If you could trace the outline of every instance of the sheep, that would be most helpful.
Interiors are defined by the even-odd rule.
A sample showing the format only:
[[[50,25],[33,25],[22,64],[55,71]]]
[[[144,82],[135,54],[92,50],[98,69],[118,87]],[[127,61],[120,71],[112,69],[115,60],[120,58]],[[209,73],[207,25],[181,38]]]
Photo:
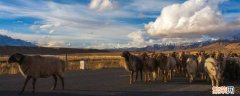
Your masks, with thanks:
[[[186,56],[185,52],[181,52],[179,55],[178,59],[179,61],[179,65],[180,69],[179,67],[180,71],[179,69],[180,73],[180,74],[185,75],[186,73],[186,68],[187,54]]]
[[[172,56],[168,56],[162,53],[158,54],[157,60],[159,64],[158,67],[159,65],[159,70],[158,75],[161,74],[163,75],[162,80],[163,78],[163,82],[167,82],[167,79],[170,80],[172,79],[172,73],[174,74],[176,70],[175,71],[176,65],[176,61]]]
[[[226,63],[226,67],[224,71],[224,78],[225,78],[231,81],[239,81],[240,79],[239,75],[240,77],[240,70],[239,72],[240,68],[240,58],[235,56],[233,57],[229,57],[226,61],[227,65]]]
[[[20,72],[25,79],[26,77],[24,85],[22,89],[19,94],[21,94],[23,93],[28,82],[31,78],[33,79],[32,86],[33,86],[33,90],[32,93],[35,93],[35,88],[36,80],[39,78],[46,78],[52,76],[53,76],[55,82],[52,88],[52,90],[55,90],[57,82],[57,78],[58,76],[61,80],[62,84],[62,89],[64,89],[64,79],[63,72],[64,74],[65,65],[64,61],[61,60],[57,58],[53,57],[44,57],[37,55],[33,56],[25,55],[18,53],[14,53],[16,54],[11,55],[8,60],[8,63],[18,63]]]
[[[150,81],[151,81],[150,75],[152,74],[153,80],[156,80],[157,76],[156,76],[158,69],[158,62],[156,58],[155,59],[155,54],[153,54],[150,56],[149,57],[145,51],[142,55],[143,60],[144,64],[145,77],[144,75],[145,79],[145,82]]]
[[[127,51],[123,51],[125,52],[122,52],[121,56],[124,58],[126,63],[125,62],[124,67],[126,70],[131,72],[130,77],[130,84],[132,84],[137,80],[138,76],[138,72],[140,72],[141,79],[142,81],[142,77],[143,65],[144,65],[142,59],[142,57],[140,56],[133,55],[129,52]],[[133,77],[133,76],[136,71],[136,76],[134,80]]]
[[[204,54],[200,54],[197,59],[198,63],[198,73],[200,74],[201,78],[201,80],[206,80],[206,72],[204,70],[204,66],[206,58]]]
[[[159,68],[158,72],[159,70],[158,75],[160,75],[161,73],[162,77],[163,82],[167,82],[168,73],[168,69],[169,70],[167,66],[168,58],[165,54],[161,53],[159,53],[157,59],[159,63]]]
[[[219,82],[221,79],[220,67],[217,63],[215,59],[211,57],[207,58],[205,61],[204,68],[206,72],[207,72],[211,80],[212,87],[213,86],[219,86]]]
[[[190,56],[187,60],[187,61],[186,65],[187,63],[186,67],[189,81],[189,83],[193,83],[192,82],[196,76],[197,70],[197,68],[198,64],[197,66],[197,61],[194,56]]]
[[[179,75],[180,75],[181,71],[181,61],[179,57],[179,53],[174,52],[173,51],[172,56],[176,61],[176,70]]]
[[[167,65],[169,69],[168,71],[169,75],[169,79],[171,80],[173,76],[174,78],[176,71],[176,66],[177,62],[176,64],[176,59],[169,54],[168,54],[167,58],[168,57],[167,61],[168,59]]]
[[[217,52],[217,54],[216,52],[214,57],[217,62],[218,63],[220,68],[222,72],[221,73],[222,75],[224,68],[225,70],[225,65],[226,59],[224,58],[224,54],[220,52]]]

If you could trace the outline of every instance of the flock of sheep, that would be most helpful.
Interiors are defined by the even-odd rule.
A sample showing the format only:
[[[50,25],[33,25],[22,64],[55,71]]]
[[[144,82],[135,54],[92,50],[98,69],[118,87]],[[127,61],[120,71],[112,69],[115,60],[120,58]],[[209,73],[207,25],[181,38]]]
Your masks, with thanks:
[[[210,78],[212,86],[219,86],[219,83],[223,83],[225,81],[231,81],[240,83],[239,81],[240,79],[240,54],[232,53],[224,54],[220,52],[221,51],[217,52],[206,53],[203,51],[197,53],[191,54],[188,52],[181,52],[177,53],[175,52],[166,54],[162,53],[157,53],[153,52],[149,53],[145,52],[137,54],[132,54],[128,51],[124,51],[123,53],[122,51],[122,56],[125,60],[124,68],[130,72],[130,84],[134,83],[138,78],[138,73],[140,72],[141,79],[144,72],[145,82],[148,82],[152,80],[157,80],[155,79],[159,78],[164,82],[168,82],[166,81],[170,80],[178,73],[179,76],[183,76],[187,78],[190,84],[191,83],[198,78],[202,80],[206,81]],[[135,79],[134,77],[135,74]]]
[[[132,54],[128,51],[124,51],[121,55],[125,60],[124,68],[130,72],[130,84],[134,83],[138,79],[138,74],[140,71],[141,81],[143,78],[143,74],[144,72],[145,82],[149,82],[158,78],[162,79],[164,83],[175,77],[176,73],[185,77],[189,80],[189,83],[192,83],[198,76],[201,80],[205,80],[209,77],[211,80],[212,86],[219,86],[219,84],[226,80],[235,81],[240,80],[240,54],[230,53],[225,55],[220,52],[213,52],[208,54],[203,51],[195,54],[193,54],[182,52],[178,53],[174,52],[170,54],[158,53],[146,53],[146,52],[139,54]],[[16,53],[10,56],[8,60],[9,63],[18,63],[20,72],[26,79],[23,87],[20,93],[21,94],[23,93],[28,82],[31,78],[34,81],[32,82],[33,88],[33,94],[35,91],[35,83],[38,78],[42,78],[53,77],[55,81],[52,90],[56,88],[58,78],[60,78],[62,85],[62,89],[64,89],[64,74],[65,65],[64,61],[58,58],[52,57],[41,56],[37,55],[33,56]],[[135,79],[134,77],[135,74]]]

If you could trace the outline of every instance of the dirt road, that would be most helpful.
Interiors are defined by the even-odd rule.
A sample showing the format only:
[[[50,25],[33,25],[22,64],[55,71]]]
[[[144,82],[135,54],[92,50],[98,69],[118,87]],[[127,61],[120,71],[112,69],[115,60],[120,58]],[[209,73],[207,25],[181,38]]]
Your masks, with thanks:
[[[61,90],[60,82],[58,82],[57,90],[53,91],[50,90],[53,84],[53,78],[38,79],[36,85],[36,92],[35,96],[86,96],[84,95],[93,96],[136,96],[162,96],[162,95],[166,96],[179,95],[177,96],[186,95],[201,96],[210,94],[211,88],[210,84],[202,81],[196,81],[192,84],[188,84],[185,78],[181,77],[175,77],[171,82],[164,83],[158,80],[151,83],[146,83],[139,81],[132,85],[128,85],[128,74],[125,70],[121,69],[103,69],[99,70],[87,70],[75,72],[67,72],[65,75],[65,81],[66,83],[65,90]],[[15,75],[0,75],[0,96],[16,96],[22,87],[24,80],[24,78],[19,74]],[[29,82],[25,93],[21,96],[32,96],[31,91],[32,85],[31,87],[31,82]]]

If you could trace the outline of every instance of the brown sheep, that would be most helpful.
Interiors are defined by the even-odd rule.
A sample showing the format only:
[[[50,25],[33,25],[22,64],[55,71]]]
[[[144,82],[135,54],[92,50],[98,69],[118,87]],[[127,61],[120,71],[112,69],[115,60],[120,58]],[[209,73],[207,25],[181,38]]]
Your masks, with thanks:
[[[8,60],[9,63],[18,63],[19,67],[20,73],[26,78],[25,81],[24,85],[20,93],[18,94],[22,94],[23,93],[28,82],[32,77],[33,81],[33,91],[31,92],[35,93],[35,85],[37,78],[46,78],[52,76],[53,76],[54,80],[55,80],[54,84],[52,88],[52,90],[55,90],[57,82],[57,77],[59,77],[61,79],[62,83],[62,89],[64,89],[64,79],[63,75],[65,66],[63,61],[57,58],[53,57],[43,57],[38,55],[34,56],[30,56],[17,53],[12,55],[11,55]]]
[[[148,54],[144,52],[142,55],[143,60],[144,64],[145,79],[146,83],[147,81],[151,81],[151,74],[154,81],[155,79],[156,81],[157,75],[156,77],[158,69],[158,65],[159,65],[156,57],[154,53],[150,56],[148,56]]]
[[[130,84],[134,83],[137,79],[138,77],[138,72],[140,72],[141,80],[142,80],[143,63],[141,56],[132,55],[130,52],[126,51],[124,51],[121,56],[124,57],[126,63],[125,63],[124,67],[126,70],[131,72],[130,77]],[[133,79],[134,73],[136,73],[136,75],[135,79]]]

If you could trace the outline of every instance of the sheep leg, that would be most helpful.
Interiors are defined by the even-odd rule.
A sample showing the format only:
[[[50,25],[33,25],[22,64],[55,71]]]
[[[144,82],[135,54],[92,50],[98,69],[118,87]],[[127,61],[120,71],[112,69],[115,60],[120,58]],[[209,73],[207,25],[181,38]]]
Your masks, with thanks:
[[[62,86],[62,90],[64,90],[64,77],[63,76],[59,76],[60,80],[61,78]]]
[[[147,75],[148,79],[148,82],[152,82],[151,81],[150,73],[151,75],[150,71]]]
[[[28,82],[31,78],[32,77],[28,76],[27,77],[25,80],[24,85],[20,93],[19,94],[19,95],[23,93]]]
[[[140,70],[140,74],[141,80],[141,82],[143,78],[142,75],[142,70]]]
[[[34,95],[35,91],[36,78],[33,78],[33,83],[32,81],[33,90],[32,92]]]
[[[172,73],[172,77],[175,77],[176,70],[175,69],[171,70],[174,71]]]
[[[207,75],[205,74],[204,76],[204,80],[206,80],[207,79]]]
[[[210,76],[212,86],[214,86],[214,80],[213,76],[209,75],[209,78]]]
[[[157,77],[157,72],[155,71],[151,73],[153,74],[153,80],[156,81]]]
[[[184,74],[184,70],[182,66],[180,70],[182,71],[180,72],[183,76]]]
[[[215,84],[215,86],[219,86],[219,82],[216,76],[214,76]]]
[[[204,80],[203,73],[200,73],[201,77],[201,80]]]
[[[165,69],[163,72],[164,77],[163,81],[164,79],[164,82],[167,82],[167,73]]]
[[[136,71],[136,74],[134,82],[136,82],[138,78],[138,71]]]
[[[57,76],[55,75],[53,75],[54,80],[54,84],[52,88],[50,89],[55,90],[57,83]]]
[[[130,84],[134,83],[133,82],[132,77],[133,79],[133,71],[131,71],[130,78]]]
[[[189,76],[189,83],[191,84],[193,80],[193,75],[191,73]]]
[[[172,80],[172,74],[173,74],[172,70],[168,71],[170,72],[170,75],[169,78],[170,76],[169,80]]]
[[[148,79],[147,76],[147,72],[145,72],[144,75],[144,80],[146,83]]]

